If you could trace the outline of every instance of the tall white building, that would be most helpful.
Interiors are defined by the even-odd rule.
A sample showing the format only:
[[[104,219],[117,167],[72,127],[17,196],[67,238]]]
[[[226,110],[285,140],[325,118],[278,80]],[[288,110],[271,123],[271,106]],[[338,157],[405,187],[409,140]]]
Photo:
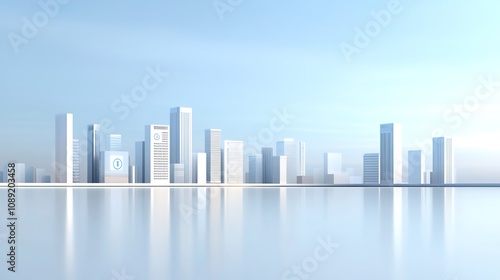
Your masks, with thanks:
[[[138,183],[145,183],[145,141],[139,141],[135,143],[135,182]]]
[[[263,158],[262,154],[258,154],[256,155],[250,155],[249,160],[249,183],[251,183],[258,184],[263,183]]]
[[[170,138],[170,127],[167,125],[147,125],[145,128],[144,157],[144,182],[154,184],[166,184],[170,183]]]
[[[124,151],[101,151],[100,166],[100,183],[129,183],[129,153]]]
[[[106,137],[105,151],[122,151],[122,135],[118,134],[109,134]]]
[[[170,162],[173,169],[173,164],[184,164],[184,183],[192,183],[192,109],[183,107],[171,108],[170,117]]]
[[[221,183],[221,170],[222,166],[221,159],[222,161],[221,152],[221,129],[206,129],[205,132],[205,151],[207,158],[206,167],[207,165],[207,183]]]
[[[368,153],[363,155],[363,184],[379,184],[379,154],[377,153]]]
[[[384,124],[380,125],[380,183],[385,185],[400,184],[402,183],[402,174],[403,170],[402,163],[402,129],[400,124],[393,123],[391,124]]]
[[[442,137],[433,138],[433,169],[431,177],[431,184],[450,184],[454,183],[454,154],[452,142],[452,138]]]
[[[297,184],[297,173],[298,175],[297,169],[298,163],[297,158],[297,146],[293,138],[286,138],[282,141],[277,142],[276,150],[277,156],[287,156],[287,184]]]
[[[287,167],[288,161],[286,156],[274,156],[273,159],[273,168],[272,166],[273,172],[273,183],[276,184],[286,185],[288,183],[287,180],[288,176],[287,175],[288,168]]]
[[[261,148],[262,158],[262,165],[263,179],[263,183],[264,183],[268,184],[273,183],[273,157],[274,155],[273,148],[269,147],[263,147]]]
[[[80,144],[79,139],[73,139],[73,183],[79,183],[81,182],[80,175]]]
[[[346,180],[346,174],[343,174],[342,157],[342,153],[324,153],[324,184],[336,184],[343,183],[347,184]]]
[[[91,124],[93,125],[88,125],[87,130],[87,183],[98,183],[100,178],[99,173],[99,163],[101,148],[101,140],[100,125],[96,124]]]
[[[426,178],[425,174],[426,170],[425,163],[425,157],[424,153],[420,150],[413,150],[408,152],[408,184],[418,185],[421,184],[425,184],[425,178]]]
[[[340,153],[325,153],[324,156],[324,169],[326,174],[333,174],[337,173],[342,172],[342,154]]]
[[[297,176],[306,176],[306,143],[304,142],[299,142],[299,167]]]
[[[55,147],[55,183],[73,183],[73,114],[60,114],[56,116],[56,124]]]
[[[207,182],[207,154],[205,153],[194,153],[193,156],[193,183],[202,184],[206,184]]]
[[[224,164],[223,177],[224,183],[229,184],[244,184],[244,146],[243,141],[226,140],[224,143],[224,154],[223,152],[224,160]]]

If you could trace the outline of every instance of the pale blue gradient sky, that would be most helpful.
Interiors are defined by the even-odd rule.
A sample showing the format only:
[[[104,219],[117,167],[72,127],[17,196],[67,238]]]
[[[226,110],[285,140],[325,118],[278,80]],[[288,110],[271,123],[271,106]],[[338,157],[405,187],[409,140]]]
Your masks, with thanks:
[[[24,2],[0,0],[0,75],[2,134],[0,138],[0,163],[13,159],[36,166],[49,167],[54,151],[54,114],[71,111],[75,117],[75,137],[83,139],[85,125],[109,117],[117,128],[113,132],[123,134],[125,147],[131,151],[135,141],[142,140],[145,123],[169,123],[169,108],[177,106],[192,107],[194,112],[194,151],[203,150],[203,129],[208,128],[223,128],[223,139],[248,139],[267,127],[274,110],[285,107],[296,116],[283,132],[275,134],[275,140],[290,137],[307,142],[309,166],[320,166],[323,152],[343,152],[345,167],[353,167],[361,174],[362,153],[378,151],[379,123],[398,122],[403,124],[404,150],[417,149],[415,142],[431,137],[433,129],[443,128],[447,135],[456,138],[457,179],[461,182],[483,182],[500,181],[500,128],[500,89],[477,110],[458,127],[442,118],[445,111],[474,93],[479,77],[492,75],[500,81],[500,37],[499,2],[491,1],[400,1],[403,10],[348,64],[339,47],[342,42],[353,43],[356,27],[363,28],[372,18],[371,11],[384,10],[389,1],[281,1],[245,0],[221,21],[209,0],[195,1],[88,1],[74,0],[61,7],[59,13],[15,54],[8,38],[10,31],[20,35],[23,17],[31,18],[40,8],[35,1]],[[123,121],[111,108],[111,103],[140,83],[149,65],[158,66],[170,73],[169,77]]]

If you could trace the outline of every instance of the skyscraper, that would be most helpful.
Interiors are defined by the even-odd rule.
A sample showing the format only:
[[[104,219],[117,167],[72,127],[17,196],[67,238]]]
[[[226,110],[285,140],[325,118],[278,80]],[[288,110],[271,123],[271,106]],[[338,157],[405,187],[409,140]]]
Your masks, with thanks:
[[[224,143],[224,169],[223,173],[224,175],[224,183],[229,184],[244,184],[244,146],[243,141],[226,140]]]
[[[381,184],[389,185],[402,183],[402,130],[400,124],[392,123],[394,124],[384,124],[380,125],[380,180]]]
[[[93,125],[88,125],[87,134],[87,183],[98,183],[100,178],[99,173],[99,162],[101,147],[100,143],[101,141],[100,125],[96,124],[91,124]]]
[[[273,156],[274,156],[273,152],[273,148],[267,147],[262,147],[261,152],[262,150],[262,159],[263,179],[263,183],[268,184],[274,183],[273,182]]]
[[[342,154],[340,153],[325,153],[324,156],[324,169],[326,174],[332,174],[340,172],[342,172]]]
[[[207,156],[207,164],[206,162],[207,170],[207,183],[221,183],[221,150],[221,129],[206,129],[205,132],[205,152]]]
[[[288,161],[286,156],[274,156],[273,159],[273,163],[272,167],[273,171],[273,183],[276,184],[280,184],[285,185],[289,182],[287,182],[288,175],[287,177],[287,172],[288,168],[287,167]]]
[[[100,158],[100,173],[99,171],[100,179],[100,183],[129,183],[129,153],[125,151],[102,151]]]
[[[35,183],[35,168],[31,166],[26,166],[25,173],[25,182],[28,183]]]
[[[135,143],[135,173],[136,171],[135,182],[138,183],[145,183],[145,141],[139,141]]]
[[[363,184],[379,184],[379,154],[377,153],[368,153],[363,155]]]
[[[431,184],[450,184],[454,183],[454,155],[452,142],[452,138],[442,137],[433,138],[433,169],[431,177]]]
[[[293,138],[286,138],[282,141],[277,142],[276,150],[277,156],[287,156],[287,184],[297,184],[297,165],[298,167],[297,158],[297,146]]]
[[[263,183],[263,158],[262,154],[258,154],[256,155],[251,155],[249,158],[249,183]]]
[[[408,183],[415,185],[421,184],[425,184],[425,156],[421,150],[413,150],[408,152]]]
[[[349,184],[349,175],[345,172],[343,172],[342,161],[342,153],[324,153],[324,176],[323,183],[328,184]]]
[[[73,183],[80,183],[80,144],[79,139],[73,139]]]
[[[145,183],[158,184],[166,184],[170,183],[170,147],[169,143],[170,137],[170,127],[167,125],[149,125],[145,127],[144,161],[144,179]]]
[[[207,158],[206,153],[194,153],[193,156],[193,183],[202,184],[206,184],[207,180],[207,170],[206,166],[207,162]]]
[[[73,114],[60,114],[56,116],[56,122],[55,149],[55,183],[73,183]]]
[[[184,183],[192,183],[192,109],[183,107],[171,108],[170,119],[170,157],[171,155],[170,162],[173,169],[173,164],[184,164]]]
[[[304,142],[299,142],[299,165],[298,176],[306,176],[306,143]]]
[[[106,141],[105,150],[108,151],[122,151],[122,135],[118,134],[108,134],[106,137]]]

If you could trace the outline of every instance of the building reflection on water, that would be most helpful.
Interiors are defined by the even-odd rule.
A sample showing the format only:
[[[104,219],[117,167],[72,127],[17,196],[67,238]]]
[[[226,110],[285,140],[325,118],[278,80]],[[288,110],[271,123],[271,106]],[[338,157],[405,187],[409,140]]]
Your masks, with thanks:
[[[455,189],[418,187],[406,188],[367,187],[363,188],[249,188],[229,187],[171,188],[159,187],[155,188],[108,188],[23,190],[26,196],[25,206],[44,208],[39,214],[46,226],[38,229],[43,246],[50,247],[48,255],[64,268],[50,274],[52,279],[112,279],[115,275],[123,272],[137,279],[281,279],[283,272],[312,254],[319,238],[332,238],[342,246],[329,258],[328,263],[314,271],[316,279],[322,279],[333,273],[340,279],[429,279],[436,275],[445,276],[453,269],[456,253],[455,234]],[[28,251],[25,261],[30,264],[36,259],[49,268],[53,267],[34,251]],[[24,209],[25,227],[40,224],[36,217]],[[25,248],[34,248],[41,245],[24,239]],[[361,263],[364,269],[353,269],[352,263]]]

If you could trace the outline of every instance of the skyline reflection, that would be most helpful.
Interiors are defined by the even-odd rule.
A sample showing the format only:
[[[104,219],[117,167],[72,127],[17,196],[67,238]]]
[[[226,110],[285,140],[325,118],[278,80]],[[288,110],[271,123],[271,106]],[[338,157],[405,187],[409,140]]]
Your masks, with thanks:
[[[466,262],[469,268],[482,269],[495,276],[500,273],[478,261],[479,256],[500,257],[500,250],[477,251],[468,244],[468,236],[500,231],[500,223],[479,223],[465,215],[472,205],[465,199],[481,189],[427,188],[390,188],[376,187],[354,188],[233,188],[204,187],[200,188],[177,188],[37,189],[20,189],[19,194],[23,229],[19,234],[23,243],[19,250],[22,265],[12,279],[25,279],[34,275],[27,267],[39,268],[46,272],[39,279],[112,279],[114,274],[123,271],[137,279],[283,279],[283,273],[296,265],[300,267],[304,259],[311,255],[319,239],[330,238],[340,245],[337,251],[310,273],[311,279],[326,279],[332,275],[345,279],[443,279],[459,274]],[[481,199],[474,207],[493,207],[495,201]],[[498,190],[482,190],[491,198],[500,197]],[[5,189],[0,189],[0,194],[6,194]],[[364,269],[353,269],[354,264]],[[6,244],[0,244],[3,252]]]

